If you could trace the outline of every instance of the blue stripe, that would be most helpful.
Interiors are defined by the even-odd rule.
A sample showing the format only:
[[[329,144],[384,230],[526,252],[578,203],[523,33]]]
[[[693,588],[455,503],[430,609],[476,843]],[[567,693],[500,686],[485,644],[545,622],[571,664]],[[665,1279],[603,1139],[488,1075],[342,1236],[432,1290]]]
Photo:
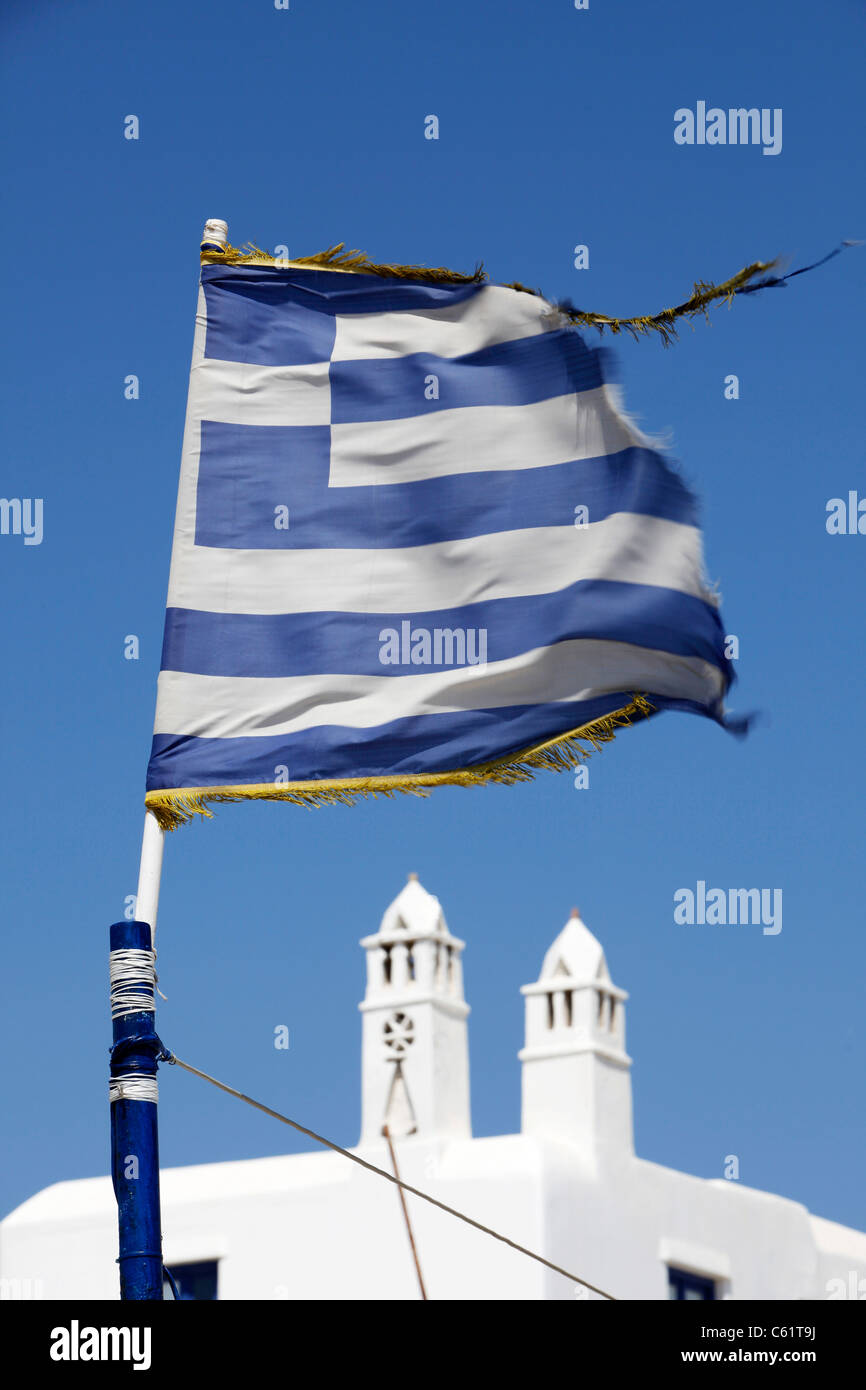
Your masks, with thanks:
[[[196,544],[220,548],[264,549],[383,548],[422,545],[510,530],[568,525],[578,504],[588,507],[590,523],[624,511],[696,525],[696,500],[660,455],[649,449],[630,448],[613,455],[524,470],[466,473],[405,483],[329,488],[330,432],[327,426],[252,426],[203,421],[196,512]],[[289,507],[289,529],[275,529],[275,508]]]
[[[478,406],[514,406],[530,404],[575,392],[598,388],[604,381],[599,351],[588,349],[578,334],[572,331],[558,331],[504,342],[455,358],[445,358],[429,353],[416,353],[393,358],[331,362],[331,424],[377,421],[418,416],[440,410]],[[438,398],[426,399],[430,378],[435,376]]]
[[[148,792],[185,787],[274,783],[278,768],[288,767],[289,780],[299,781],[451,771],[512,754],[629,705],[634,692],[616,692],[592,700],[408,717],[371,729],[325,726],[277,737],[200,738],[181,735],[154,736],[147,781]],[[719,712],[689,701],[652,699],[657,711],[667,707],[684,709],[720,720]]]
[[[292,270],[267,267],[214,266],[203,267],[201,277],[207,308],[206,357],[266,366],[293,365],[328,361],[334,344],[336,314],[409,311],[446,307],[467,300],[479,292],[482,285],[427,285],[366,275],[314,270]]]
[[[554,593],[496,599],[445,610],[380,614],[340,612],[310,612],[281,615],[230,614],[168,608],[161,669],[227,677],[282,677],[337,674],[395,676],[419,673],[425,666],[401,663],[411,650],[411,631],[440,629],[485,630],[487,662],[503,661],[539,647],[576,639],[599,639],[621,642],[705,660],[726,671],[730,668],[724,653],[724,632],[716,609],[699,598],[669,588],[602,580],[583,580]],[[383,632],[396,631],[401,664],[382,664]],[[470,651],[477,658],[479,651],[476,636]],[[401,624],[410,622],[404,638]]]

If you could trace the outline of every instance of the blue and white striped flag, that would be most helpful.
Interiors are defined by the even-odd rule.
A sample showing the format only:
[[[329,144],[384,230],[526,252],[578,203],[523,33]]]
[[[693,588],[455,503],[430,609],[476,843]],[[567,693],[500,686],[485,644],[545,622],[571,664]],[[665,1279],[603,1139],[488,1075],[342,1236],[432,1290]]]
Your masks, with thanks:
[[[723,719],[723,698],[733,677],[716,603],[705,582],[695,500],[663,457],[623,414],[604,375],[604,352],[589,347],[555,307],[533,294],[477,282],[442,283],[275,264],[204,266],[191,375],[147,803],[168,827],[217,800],[269,798],[312,802],[447,783],[522,780],[540,766],[568,767],[636,714],[675,706]]]

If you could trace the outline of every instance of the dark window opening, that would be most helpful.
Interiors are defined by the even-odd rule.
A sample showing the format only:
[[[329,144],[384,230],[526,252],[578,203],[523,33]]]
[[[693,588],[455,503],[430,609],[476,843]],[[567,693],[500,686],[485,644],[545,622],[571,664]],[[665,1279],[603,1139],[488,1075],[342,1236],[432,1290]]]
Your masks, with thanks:
[[[714,1280],[689,1272],[669,1267],[669,1300],[716,1300],[716,1289]]]
[[[214,1260],[187,1264],[174,1264],[169,1268],[177,1287],[179,1298],[184,1301],[217,1301],[217,1274],[218,1262]],[[169,1300],[175,1297],[167,1280],[164,1285],[164,1298]]]

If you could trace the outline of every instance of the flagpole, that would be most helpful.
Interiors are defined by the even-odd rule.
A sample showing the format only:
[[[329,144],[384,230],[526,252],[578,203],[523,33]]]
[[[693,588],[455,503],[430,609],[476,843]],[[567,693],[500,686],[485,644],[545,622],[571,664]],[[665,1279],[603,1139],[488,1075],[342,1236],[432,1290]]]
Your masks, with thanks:
[[[165,833],[161,828],[152,812],[147,811],[145,815],[135,913],[137,920],[149,924],[151,931],[151,946],[155,951],[155,938]]]
[[[163,1048],[155,1029],[155,940],[165,833],[149,810],[145,815],[134,920],[115,923],[110,929],[110,988],[113,1036],[109,1090],[111,1121],[111,1173],[118,1210],[120,1293],[121,1301],[163,1300],[163,1274],[158,1151],[158,1057]],[[202,250],[224,250],[227,240],[227,224],[219,218],[206,222],[201,245]]]
[[[120,1296],[122,1301],[163,1300],[163,1268],[159,1181],[157,1060],[162,1047],[155,1030],[155,935],[164,839],[164,833],[149,811],[144,824],[135,920],[115,923],[110,930],[110,989],[113,1035],[109,1090],[111,1118],[111,1172],[118,1209]]]

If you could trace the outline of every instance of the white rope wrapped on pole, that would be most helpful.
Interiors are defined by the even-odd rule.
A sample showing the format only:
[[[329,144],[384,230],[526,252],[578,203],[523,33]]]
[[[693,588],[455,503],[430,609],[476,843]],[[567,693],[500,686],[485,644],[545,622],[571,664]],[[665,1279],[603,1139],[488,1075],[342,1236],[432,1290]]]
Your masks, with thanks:
[[[110,1000],[112,1020],[143,1012],[153,1013],[155,1009],[154,992],[156,979],[154,950],[127,948],[111,951],[109,956]]]
[[[132,1100],[158,1103],[158,1082],[156,1076],[147,1076],[134,1073],[111,1078],[109,1082],[109,1099],[112,1104],[119,1100]]]

